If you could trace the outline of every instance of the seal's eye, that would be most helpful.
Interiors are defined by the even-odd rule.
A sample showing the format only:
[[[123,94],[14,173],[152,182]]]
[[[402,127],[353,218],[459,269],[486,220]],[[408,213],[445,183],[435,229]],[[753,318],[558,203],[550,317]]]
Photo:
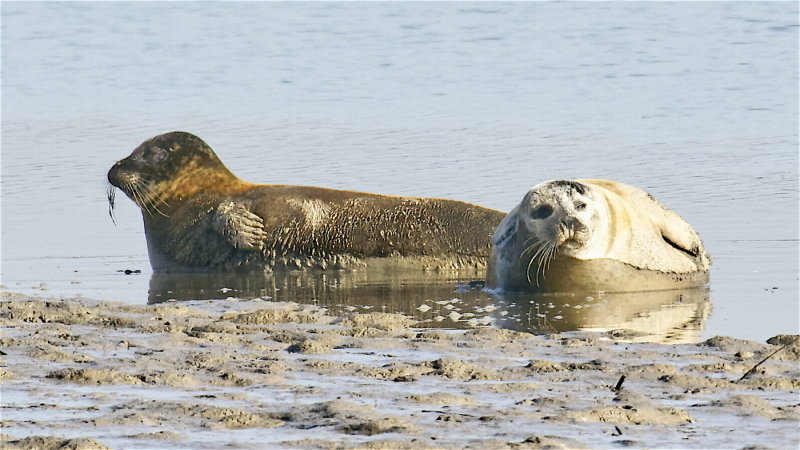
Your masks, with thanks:
[[[537,207],[531,211],[530,216],[533,219],[543,219],[549,217],[553,212],[553,208],[548,205],[542,205]]]
[[[579,211],[581,211],[585,209],[586,207],[586,203],[582,202],[576,202],[575,205],[575,209]]]
[[[168,151],[160,147],[156,146],[153,146],[145,150],[144,155],[145,160],[154,163],[158,163],[163,161],[168,155]]]

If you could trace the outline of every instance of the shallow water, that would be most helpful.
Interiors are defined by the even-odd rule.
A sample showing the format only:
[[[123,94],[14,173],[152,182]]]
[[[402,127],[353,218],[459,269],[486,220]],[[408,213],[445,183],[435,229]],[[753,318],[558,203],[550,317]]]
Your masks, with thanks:
[[[252,182],[302,184],[393,194],[454,198],[506,211],[513,207],[531,185],[552,178],[610,178],[644,188],[696,226],[713,258],[712,281],[688,325],[696,339],[721,334],[761,340],[778,333],[798,333],[798,5],[793,2],[747,3],[623,3],[405,4],[302,3],[3,3],[2,15],[2,284],[9,290],[41,295],[90,297],[144,304],[163,291],[163,280],[151,278],[139,211],[128,200],[118,196],[117,227],[108,217],[105,195],[107,169],[142,141],[161,132],[183,128],[204,138],[236,174]],[[461,287],[466,280],[384,281],[314,292],[315,279],[283,291],[282,298],[362,307],[387,308],[413,313],[423,304],[459,299],[462,312],[491,305],[522,321],[543,313],[503,307],[517,302]],[[254,295],[270,284],[245,278],[201,286],[207,296],[174,280],[174,298],[200,298]],[[641,299],[664,308],[677,301]],[[646,308],[639,313],[669,322]],[[465,326],[448,318],[440,326]],[[492,322],[505,327],[504,316]],[[124,269],[143,271],[126,276]]]

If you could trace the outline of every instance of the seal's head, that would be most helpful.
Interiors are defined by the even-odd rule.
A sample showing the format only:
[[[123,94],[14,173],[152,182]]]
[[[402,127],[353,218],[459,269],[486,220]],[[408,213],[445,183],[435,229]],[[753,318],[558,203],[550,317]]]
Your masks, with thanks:
[[[573,181],[558,180],[545,182],[534,186],[526,195],[520,205],[519,213],[519,219],[527,230],[529,235],[535,237],[538,242],[561,251],[576,250],[586,245],[591,237],[594,225],[598,220],[599,213],[596,203],[592,201],[592,196],[589,186]]]
[[[203,140],[189,133],[176,131],[157,136],[146,141],[140,145],[126,158],[115,163],[108,173],[108,179],[112,186],[120,189],[139,206],[146,215],[160,214],[165,216],[164,209],[168,207],[171,199],[180,198],[200,192],[214,185],[224,186],[238,180],[222,163],[213,151]],[[113,187],[109,192],[110,207],[113,208]]]
[[[510,239],[506,242],[502,242],[502,235],[493,242],[497,248],[505,246],[505,252],[518,253],[517,258],[527,261],[527,273],[528,281],[538,280],[538,275],[544,272],[556,254],[576,256],[589,245],[593,236],[602,226],[603,212],[599,203],[594,201],[590,186],[575,181],[555,180],[539,184],[530,189],[516,209],[511,213],[507,225],[511,235],[515,235],[517,239]]]

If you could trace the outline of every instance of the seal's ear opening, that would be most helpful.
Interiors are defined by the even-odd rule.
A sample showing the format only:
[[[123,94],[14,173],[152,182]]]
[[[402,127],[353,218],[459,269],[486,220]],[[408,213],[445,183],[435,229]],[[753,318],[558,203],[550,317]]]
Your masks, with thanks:
[[[117,225],[114,213],[116,188],[112,185],[109,185],[107,189],[108,209],[109,215],[111,219],[115,226]]]

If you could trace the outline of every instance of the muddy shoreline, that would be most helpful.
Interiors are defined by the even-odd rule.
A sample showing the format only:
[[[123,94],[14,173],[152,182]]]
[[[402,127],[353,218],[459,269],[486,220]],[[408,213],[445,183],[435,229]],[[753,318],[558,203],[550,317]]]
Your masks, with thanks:
[[[378,312],[333,314],[318,306],[260,300],[194,301],[139,306],[83,299],[43,299],[5,292],[0,297],[0,381],[2,385],[2,444],[4,448],[297,448],[613,448],[617,447],[682,448],[796,448],[800,443],[800,344],[791,336],[778,336],[763,343],[718,336],[697,344],[672,345],[633,343],[625,331],[539,335],[481,326],[465,330],[423,329],[407,316]],[[737,381],[767,355],[794,341],[760,365],[745,380]]]

